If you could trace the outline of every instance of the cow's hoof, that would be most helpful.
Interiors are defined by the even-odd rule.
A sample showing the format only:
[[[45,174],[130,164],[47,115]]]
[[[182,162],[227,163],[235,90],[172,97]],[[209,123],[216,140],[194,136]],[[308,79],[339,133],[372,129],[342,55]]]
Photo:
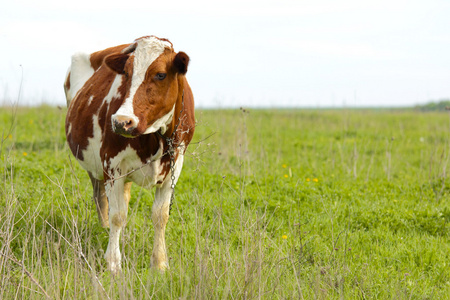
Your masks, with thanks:
[[[110,271],[111,275],[115,276],[119,274],[121,271],[120,262],[119,264],[112,262],[113,263],[108,263],[108,270]]]
[[[108,271],[110,271],[112,275],[117,275],[121,270],[121,264],[120,253],[110,253],[108,250],[110,249],[107,249],[105,256],[105,258],[107,262],[107,267]]]

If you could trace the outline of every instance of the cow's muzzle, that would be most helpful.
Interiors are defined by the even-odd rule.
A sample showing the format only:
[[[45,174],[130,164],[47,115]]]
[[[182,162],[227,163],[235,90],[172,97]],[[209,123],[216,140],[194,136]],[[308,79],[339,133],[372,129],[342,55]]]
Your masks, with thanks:
[[[120,115],[114,114],[111,118],[112,124],[112,128],[115,133],[118,134],[129,137],[133,136],[133,132],[136,128],[138,122],[135,117],[131,116]]]

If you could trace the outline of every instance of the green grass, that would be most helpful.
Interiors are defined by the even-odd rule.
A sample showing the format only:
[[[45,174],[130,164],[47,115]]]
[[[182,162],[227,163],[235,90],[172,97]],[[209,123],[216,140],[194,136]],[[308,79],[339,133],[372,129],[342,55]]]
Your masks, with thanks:
[[[198,126],[176,190],[176,197],[166,233],[171,270],[163,274],[150,269],[153,230],[150,219],[153,193],[133,185],[127,226],[122,236],[123,273],[113,278],[107,270],[103,256],[108,240],[108,231],[100,227],[91,197],[92,191],[88,177],[71,155],[65,143],[64,126],[65,110],[49,107],[12,109],[2,108],[0,112],[0,127],[2,138],[0,153],[0,299],[43,299],[46,293],[51,299],[167,299],[171,298],[204,299],[450,299],[450,185],[448,171],[450,160],[450,118],[448,114],[392,110],[252,110],[197,111]]]

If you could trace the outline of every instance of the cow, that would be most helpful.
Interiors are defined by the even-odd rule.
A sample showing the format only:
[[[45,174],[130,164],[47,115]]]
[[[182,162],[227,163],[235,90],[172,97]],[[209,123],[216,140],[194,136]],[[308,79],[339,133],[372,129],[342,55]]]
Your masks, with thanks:
[[[108,269],[113,274],[117,274],[121,269],[121,257],[119,241],[121,230],[126,224],[131,185],[133,182],[147,189],[156,188],[151,216],[154,229],[154,242],[151,260],[152,267],[163,271],[169,267],[165,241],[165,230],[169,217],[174,190],[182,168],[185,152],[193,136],[195,124],[193,94],[186,77],[190,57],[184,52],[175,52],[170,40],[149,36],[136,39],[133,43],[120,45],[89,54],[77,53],[72,56],[71,65],[67,73],[64,86],[68,107],[65,126],[67,142],[72,153],[81,166],[88,172],[93,188],[93,199],[96,205],[98,217],[103,227],[109,227],[109,240],[105,256]]]

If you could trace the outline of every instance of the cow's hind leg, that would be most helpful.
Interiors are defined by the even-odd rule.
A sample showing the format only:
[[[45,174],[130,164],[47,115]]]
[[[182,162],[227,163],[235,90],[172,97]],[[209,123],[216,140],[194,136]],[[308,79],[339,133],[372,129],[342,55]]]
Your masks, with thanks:
[[[105,191],[104,181],[102,180],[98,180],[92,176],[93,175],[89,172],[88,171],[90,177],[93,188],[93,199],[96,205],[97,213],[98,213],[98,217],[102,227],[107,228],[105,227],[109,227],[108,214],[108,200]]]
[[[162,271],[169,268],[165,239],[165,230],[169,217],[170,202],[173,190],[171,189],[172,183],[171,174],[169,174],[161,186],[156,188],[155,197],[152,209],[152,219],[155,233],[154,234],[154,244],[151,261],[153,267]],[[183,162],[183,155],[180,155],[177,160],[175,167],[175,184],[180,174]]]

